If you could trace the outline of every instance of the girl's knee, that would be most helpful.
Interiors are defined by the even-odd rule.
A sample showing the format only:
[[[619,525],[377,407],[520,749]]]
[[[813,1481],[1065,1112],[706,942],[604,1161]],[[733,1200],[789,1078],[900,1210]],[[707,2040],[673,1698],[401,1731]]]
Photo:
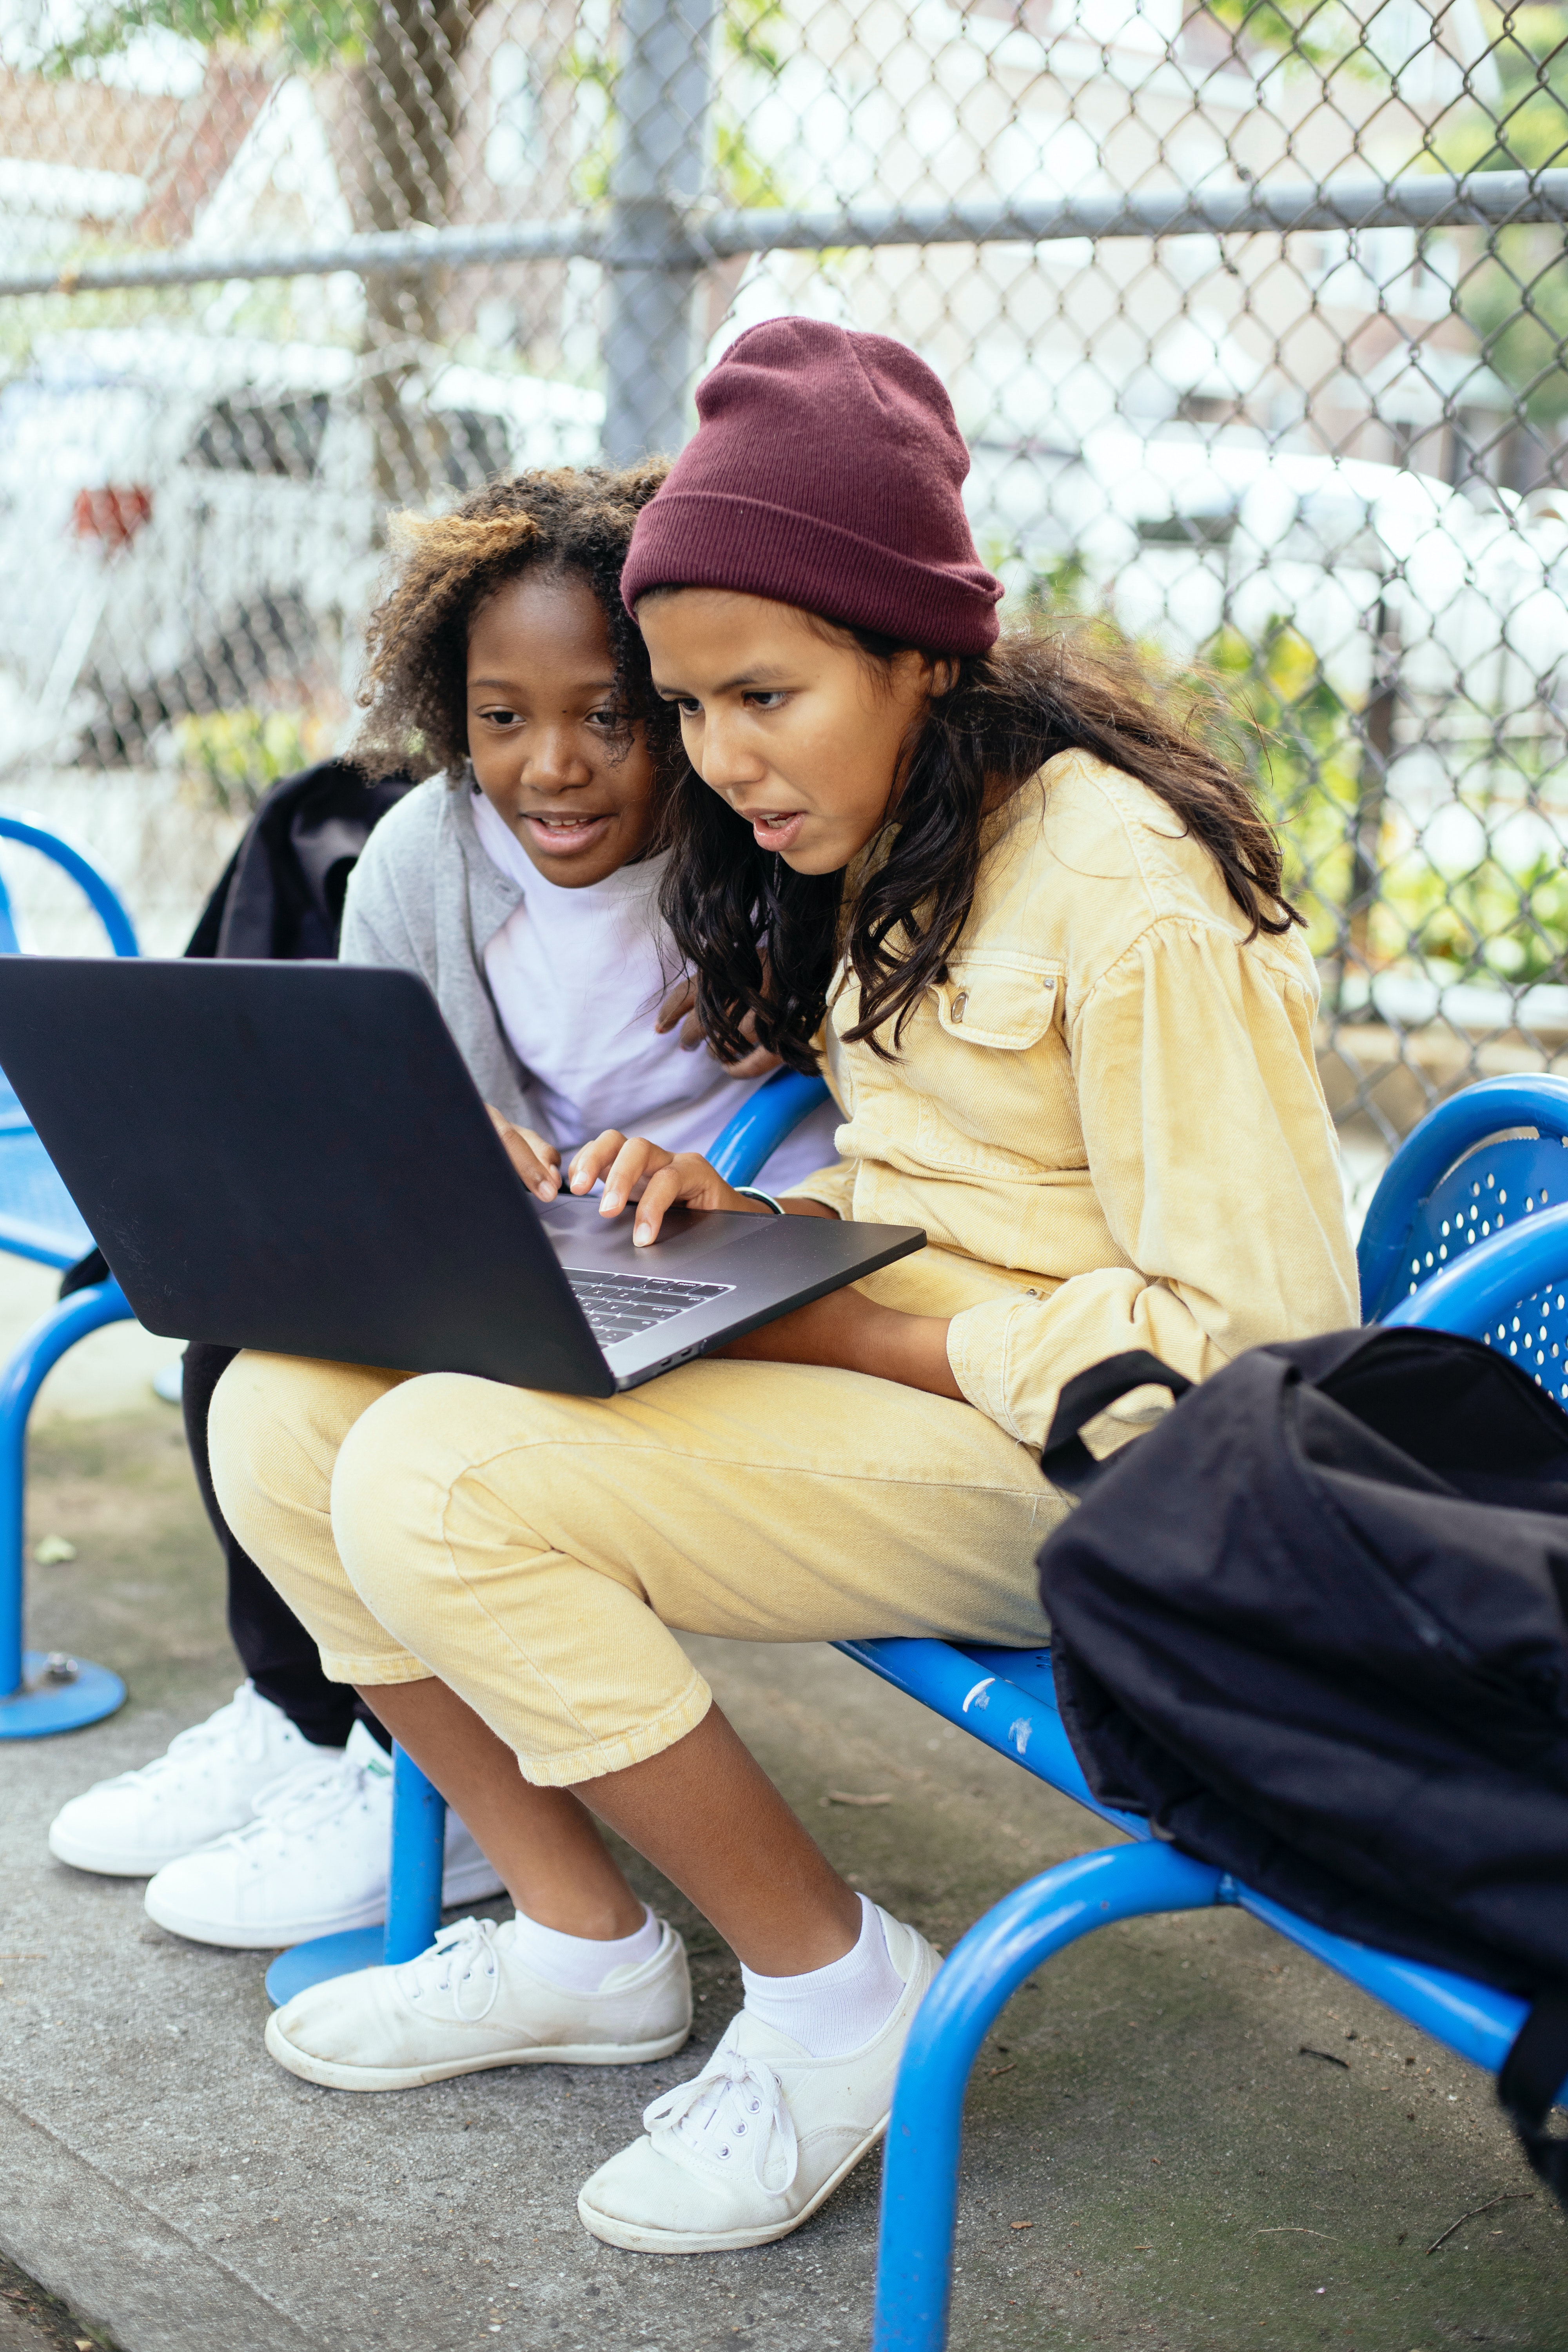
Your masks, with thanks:
[[[214,1485],[224,1517],[243,1539],[258,1506],[268,1510],[291,1503],[325,1511],[333,1460],[348,1430],[394,1376],[363,1368],[245,1350],[229,1365],[216,1386],[208,1415],[207,1444]]]
[[[357,1419],[338,1450],[332,1475],[331,1502],[333,1530],[342,1558],[358,1585],[360,1563],[372,1564],[406,1548],[402,1539],[439,1517],[443,1495],[449,1487],[456,1466],[446,1390],[458,1385],[461,1376],[426,1374],[382,1395]]]
[[[512,1453],[513,1421],[527,1418],[522,1394],[463,1374],[421,1375],[379,1398],[360,1416],[338,1450],[331,1483],[331,1507],[334,1541],[353,1583],[369,1605],[408,1580],[443,1580],[447,1571],[454,1507],[467,1538],[472,1501],[488,1516],[479,1496],[468,1497],[470,1486],[485,1487],[482,1467],[499,1453]],[[532,1538],[521,1479],[514,1471],[500,1516],[507,1542],[527,1550]],[[510,1405],[504,1429],[489,1425],[498,1411]]]
[[[207,1446],[215,1488],[226,1518],[233,1527],[247,1515],[247,1506],[258,1488],[270,1487],[279,1452],[289,1448],[303,1388],[314,1367],[298,1360],[247,1351],[237,1356],[219,1379],[211,1399],[207,1423]]]

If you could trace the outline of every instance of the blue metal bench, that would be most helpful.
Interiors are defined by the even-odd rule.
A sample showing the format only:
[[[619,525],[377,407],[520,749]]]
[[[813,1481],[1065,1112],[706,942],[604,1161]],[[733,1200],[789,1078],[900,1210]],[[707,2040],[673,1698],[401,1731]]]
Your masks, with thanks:
[[[35,1738],[85,1726],[112,1712],[124,1702],[124,1685],[117,1675],[87,1662],[23,1650],[26,1432],[31,1407],[44,1377],[65,1352],[88,1333],[132,1313],[117,1284],[111,1280],[82,1288],[60,1302],[35,1326],[0,1375],[0,1740]],[[8,1083],[0,1075],[0,1249],[64,1271],[94,1245],[90,1234]],[[34,849],[61,867],[79,886],[100,919],[114,954],[134,956],[140,951],[131,918],[109,883],[79,851],[38,824],[0,814],[0,838]],[[0,953],[20,953],[9,895],[0,878]]]
[[[1131,1841],[1073,1858],[1013,1891],[956,1945],[919,2011],[900,2070],[885,2156],[873,2352],[938,2352],[946,2344],[963,2095],[976,2054],[1013,1991],[1058,1949],[1113,1920],[1226,1904],[1242,1907],[1471,2062],[1496,2074],[1526,2013],[1522,2001],[1449,1972],[1416,1965],[1326,1932],[1152,1837],[1146,1821],[1112,1812],[1092,1799],[1057,1713],[1047,1649],[1023,1654],[927,1642],[881,1641],[839,1645],[874,1672],[1110,1822]],[[1366,1221],[1359,1257],[1367,1319],[1459,1331],[1510,1351],[1560,1402],[1568,1392],[1568,1081],[1544,1078],[1485,1080],[1440,1106],[1408,1139],[1386,1171]]]
[[[1047,1647],[1022,1652],[920,1639],[841,1643],[844,1654],[1111,1824],[1128,1841],[1073,1858],[1011,1892],[960,1939],[921,2007],[900,2070],[885,2157],[873,2352],[942,2352],[947,2332],[963,2096],[975,2057],[1012,1993],[1058,1950],[1111,1921],[1225,1904],[1242,1907],[1471,2062],[1496,2073],[1525,2014],[1522,2001],[1454,1974],[1406,1961],[1326,1932],[1151,1836],[1147,1822],[1101,1806],[1091,1795],[1057,1712]],[[1359,1267],[1369,1319],[1462,1331],[1513,1353],[1560,1402],[1568,1401],[1568,1081],[1542,1078],[1484,1080],[1437,1108],[1408,1139],[1384,1176],[1363,1230]],[[277,2003],[321,1978],[425,1950],[439,1927],[444,1803],[410,1759],[396,1750],[392,1885],[385,1928],[320,1939],[280,1955],[267,1974],[268,1991]],[[715,1147],[714,1161],[732,1181],[746,1181],[824,1093],[819,1082],[783,1073],[752,1097]]]

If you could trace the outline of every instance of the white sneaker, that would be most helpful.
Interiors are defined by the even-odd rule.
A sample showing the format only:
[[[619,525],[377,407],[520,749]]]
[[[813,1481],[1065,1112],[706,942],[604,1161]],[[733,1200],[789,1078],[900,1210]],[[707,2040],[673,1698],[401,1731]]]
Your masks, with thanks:
[[[658,1948],[647,1961],[615,1969],[596,1992],[566,1991],[538,1977],[513,1950],[514,1923],[468,1918],[442,1930],[431,1948],[409,1963],[359,1971],[309,1988],[272,2014],[266,2028],[266,2048],[285,2068],[310,2082],[342,2090],[389,2091],[501,2066],[542,2063],[606,2065],[651,2062],[675,2053],[689,2037],[691,2002],[684,1945],[663,1920]]]
[[[231,1701],[201,1724],[176,1735],[164,1755],[142,1768],[97,1784],[62,1808],[48,1829],[48,1850],[59,1860],[79,1869],[116,1875],[147,1875],[251,1819],[256,1795],[304,1763],[337,1759],[342,1751],[309,1743],[279,1707],[260,1696],[247,1680]]]
[[[788,2036],[743,2010],[735,2017],[702,2073],[649,2105],[643,2117],[647,2135],[602,2166],[584,2185],[578,2200],[579,2218],[595,2236],[626,2250],[686,2254],[748,2247],[779,2239],[801,2226],[881,2138],[886,2129],[900,2059],[916,2010],[941,1962],[919,1933],[880,1912],[888,1951],[906,1989],[879,2033],[859,2050],[831,2060],[814,2059]]]
[[[159,1925],[193,1940],[239,1948],[275,1948],[338,1931],[374,1926],[386,1916],[394,1788],[391,1760],[362,1723],[355,1724],[343,1751],[322,1751],[325,1760],[298,1769],[257,1798],[248,1824],[161,1868],[146,1888],[146,1911]],[[500,1879],[460,1821],[447,1811],[443,1902],[448,1905],[483,1900],[503,1891]]]

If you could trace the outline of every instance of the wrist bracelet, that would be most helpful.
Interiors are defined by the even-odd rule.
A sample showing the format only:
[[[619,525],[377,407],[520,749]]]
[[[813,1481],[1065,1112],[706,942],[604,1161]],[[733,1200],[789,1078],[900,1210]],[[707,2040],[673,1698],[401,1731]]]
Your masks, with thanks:
[[[778,1200],[768,1192],[755,1186],[741,1185],[732,1188],[741,1197],[753,1201],[764,1205],[773,1215],[784,1215],[787,1213]]]

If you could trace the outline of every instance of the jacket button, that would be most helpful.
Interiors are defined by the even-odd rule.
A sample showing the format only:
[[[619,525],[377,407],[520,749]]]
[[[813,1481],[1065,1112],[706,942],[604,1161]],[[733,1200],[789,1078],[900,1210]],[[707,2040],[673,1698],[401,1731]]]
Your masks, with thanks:
[[[950,1017],[954,1025],[962,1025],[967,1003],[967,991],[959,993],[952,1001]]]

